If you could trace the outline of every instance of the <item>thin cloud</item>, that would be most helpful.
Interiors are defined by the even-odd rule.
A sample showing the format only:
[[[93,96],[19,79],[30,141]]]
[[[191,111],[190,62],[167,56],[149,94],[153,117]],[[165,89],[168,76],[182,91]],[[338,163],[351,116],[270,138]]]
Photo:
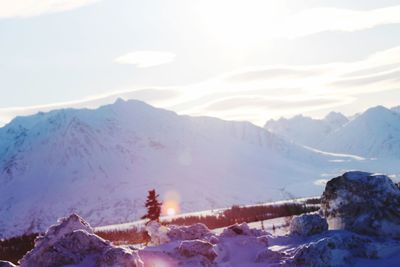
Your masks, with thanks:
[[[169,63],[174,60],[176,56],[174,53],[162,51],[134,51],[121,56],[116,58],[114,61],[120,64],[130,64],[135,65],[139,68],[146,68],[160,65]]]
[[[45,14],[62,12],[71,10],[92,4],[100,0],[0,0],[0,18],[23,18],[37,16]]]
[[[352,32],[372,28],[380,25],[395,24],[400,23],[400,5],[388,7],[364,11],[358,11],[345,9],[329,8],[312,8],[287,17],[280,23],[277,26],[280,30],[275,37],[279,37],[296,38],[300,37],[328,31],[337,31]]]
[[[400,70],[396,70],[391,72],[377,75],[372,75],[361,78],[348,79],[342,80],[332,83],[333,86],[342,87],[351,87],[360,86],[371,85],[377,83],[393,80],[394,81],[399,81],[400,74]]]
[[[162,88],[151,88],[147,89],[130,90],[115,92],[108,94],[98,95],[75,101],[64,102],[49,104],[24,107],[20,107],[0,108],[0,126],[8,122],[17,116],[34,114],[40,111],[44,112],[56,109],[69,108],[94,108],[114,102],[117,98],[130,99],[137,99],[151,104],[156,106],[160,105],[161,106],[167,105],[170,100],[179,96],[180,92],[174,89]]]
[[[338,107],[350,104],[363,95],[376,92],[388,91],[400,86],[399,74],[400,55],[399,57],[400,47],[396,47],[388,50],[378,52],[363,60],[351,62],[332,63],[323,65],[269,66],[253,68],[248,68],[225,74],[190,88],[185,88],[183,100],[172,108],[186,114],[215,116],[227,119],[238,118],[249,118],[252,122],[262,125],[268,117],[292,116],[296,114]]]
[[[346,103],[352,99],[347,99],[323,97],[319,97],[300,99],[275,98],[271,98],[263,96],[245,96],[243,97],[232,97],[216,101],[208,105],[205,109],[212,111],[217,111],[235,109],[250,108],[254,108],[275,109],[302,108],[306,107],[308,108],[316,106],[320,107],[322,106],[324,107],[339,103],[341,104]]]
[[[97,96],[79,101],[42,106],[0,109],[0,121],[8,121],[14,116],[65,107],[86,107],[93,108],[110,103],[118,97],[139,99],[162,108],[169,109],[181,114],[213,116],[225,119],[246,119],[262,126],[266,119],[284,116],[292,116],[299,113],[311,112],[348,105],[362,96],[370,93],[388,91],[400,87],[399,73],[400,55],[400,46],[373,54],[363,60],[351,62],[332,63],[323,65],[267,66],[255,68],[247,68],[228,73],[200,83],[174,88],[158,88],[138,90],[128,90],[101,96]],[[228,77],[241,77],[236,81]],[[256,75],[252,73],[249,78],[249,71],[256,71]],[[293,76],[288,78],[287,73]],[[290,72],[295,69],[295,73]]]
[[[321,74],[324,71],[320,69],[312,70],[314,69],[298,69],[286,67],[275,67],[273,68],[257,70],[252,70],[241,72],[242,73],[233,74],[227,77],[227,81],[234,82],[243,82],[263,80],[274,78],[292,78],[307,77]]]

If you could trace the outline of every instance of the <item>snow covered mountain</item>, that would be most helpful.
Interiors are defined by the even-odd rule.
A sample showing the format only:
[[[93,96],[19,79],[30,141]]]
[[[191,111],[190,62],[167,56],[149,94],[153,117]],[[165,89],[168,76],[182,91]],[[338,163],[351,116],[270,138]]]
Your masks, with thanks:
[[[400,113],[400,106],[396,106],[396,107],[391,108],[391,110],[397,113]]]
[[[154,188],[163,196],[174,195],[181,211],[189,211],[286,198],[285,189],[299,196],[307,196],[319,193],[321,189],[312,183],[321,173],[320,169],[328,164],[328,157],[285,141],[264,129],[245,122],[231,122],[213,118],[180,116],[172,112],[152,107],[142,102],[119,100],[115,103],[95,110],[83,109],[65,109],[23,117],[18,117],[0,130],[0,236],[8,236],[43,230],[58,218],[74,211],[89,219],[94,226],[135,220],[144,212],[142,207],[148,190]]]
[[[298,115],[290,119],[282,118],[278,120],[270,120],[265,124],[265,128],[270,131],[289,140],[293,141],[299,144],[318,148],[323,139],[328,135],[348,122],[348,120],[343,114],[335,112],[330,112],[325,118],[321,119],[315,119],[301,115]]]
[[[328,135],[323,141],[320,147],[327,151],[356,154],[367,157],[400,158],[400,114],[393,111],[382,106],[379,106],[369,109],[336,131]]]
[[[349,120],[340,113],[331,113],[322,120],[318,120],[307,117],[297,116],[290,119],[281,119],[277,121],[271,121],[267,122],[265,128],[276,134],[281,136],[298,144],[303,145],[330,152],[357,155],[365,157],[382,158],[400,158],[400,114],[397,108],[388,109],[382,106],[378,106],[369,109]]]

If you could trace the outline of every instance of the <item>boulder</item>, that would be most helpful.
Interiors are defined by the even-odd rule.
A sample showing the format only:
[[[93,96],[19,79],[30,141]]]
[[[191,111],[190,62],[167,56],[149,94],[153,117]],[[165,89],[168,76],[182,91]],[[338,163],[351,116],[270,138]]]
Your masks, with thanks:
[[[235,224],[230,226],[223,230],[223,231],[220,236],[223,237],[234,237],[240,235],[251,236],[255,236],[255,237],[264,235],[268,234],[268,233],[262,230],[256,229],[252,229],[245,223],[241,223],[243,224]]]
[[[302,236],[310,236],[312,235],[321,233],[328,230],[328,225],[325,218],[322,218],[320,215],[316,214],[301,214],[303,215],[296,216],[293,218],[290,224],[290,233],[292,234],[296,234]]]
[[[255,261],[258,262],[263,262],[276,263],[280,262],[283,256],[283,254],[279,252],[270,250],[271,249],[265,249],[257,254],[256,257]]]
[[[213,235],[209,229],[208,230],[207,226],[201,223],[197,223],[189,226],[179,226],[173,225],[169,226],[169,230],[167,234],[168,238],[171,240],[189,240],[202,239],[209,238]]]
[[[325,267],[332,267],[347,266],[351,265],[355,257],[370,258],[368,254],[368,244],[372,242],[368,238],[363,238],[353,234],[346,235],[338,234],[330,237],[326,237],[316,241],[300,246],[290,258],[286,260],[284,266],[302,266]]]
[[[167,227],[162,225],[158,222],[154,221],[150,221],[146,226],[146,230],[151,240],[150,244],[154,246],[155,246],[170,242],[170,238],[168,236],[168,232],[171,230]]]
[[[364,172],[352,171],[330,180],[327,184],[321,199],[321,212],[327,219],[330,229],[344,229],[366,235],[386,237],[400,238],[400,190],[391,179],[384,175],[373,174]]]
[[[128,266],[126,267],[144,266],[136,252],[122,248],[113,246],[110,242],[104,240],[93,233],[93,229],[82,218],[75,214],[59,220],[58,224],[51,226],[48,230],[45,235],[35,240],[35,247],[22,258],[20,262],[22,267],[35,267],[39,266],[43,267],[72,265],[109,267],[114,266]]]
[[[217,256],[216,250],[215,252],[214,247],[211,243],[201,240],[189,240],[187,241],[182,241],[179,246],[178,249],[180,255],[185,257],[189,257],[202,256],[209,260],[212,263]]]

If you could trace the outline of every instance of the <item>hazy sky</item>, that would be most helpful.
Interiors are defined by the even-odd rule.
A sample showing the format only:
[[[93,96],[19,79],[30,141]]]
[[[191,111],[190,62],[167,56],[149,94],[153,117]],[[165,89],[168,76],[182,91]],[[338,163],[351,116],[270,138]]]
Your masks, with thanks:
[[[249,120],[262,126],[267,119],[294,115],[299,113],[320,117],[332,110],[352,114],[378,104],[389,106],[400,105],[400,1],[378,0],[342,0],[335,1],[313,0],[274,1],[262,0],[32,0],[0,0],[0,123],[9,121],[15,115],[62,107],[93,107],[114,101],[116,97],[134,98],[181,113],[196,115],[207,115],[236,120]]]

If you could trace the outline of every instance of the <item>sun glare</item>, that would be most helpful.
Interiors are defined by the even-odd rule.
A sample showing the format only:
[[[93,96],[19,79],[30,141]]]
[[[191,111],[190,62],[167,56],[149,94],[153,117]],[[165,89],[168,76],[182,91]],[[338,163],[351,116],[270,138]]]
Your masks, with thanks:
[[[163,202],[162,210],[162,214],[164,215],[171,216],[178,214],[180,211],[180,197],[178,193],[174,191],[168,191],[165,195]]]
[[[200,1],[195,5],[196,13],[202,28],[212,36],[214,40],[224,44],[229,43],[229,46],[247,46],[253,44],[258,41],[268,38],[268,35],[276,35],[276,32],[280,30],[277,26],[277,20],[288,12],[284,1],[276,1],[254,0],[249,1],[239,0],[226,0],[214,1],[206,0]]]
[[[168,208],[167,210],[167,214],[168,216],[172,216],[176,214],[176,212],[174,208]]]

